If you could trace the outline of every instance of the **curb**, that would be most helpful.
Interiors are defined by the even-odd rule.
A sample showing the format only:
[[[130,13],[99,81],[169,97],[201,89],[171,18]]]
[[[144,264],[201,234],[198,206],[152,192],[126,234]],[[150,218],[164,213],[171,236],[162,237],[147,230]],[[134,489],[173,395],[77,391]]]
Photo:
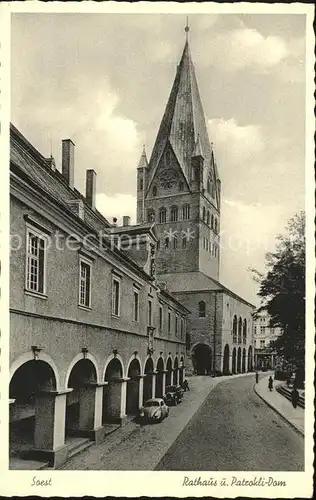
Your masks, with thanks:
[[[292,427],[295,432],[304,438],[305,436],[304,432],[300,429],[292,422],[285,417],[277,408],[270,403],[262,396],[259,393],[256,389],[256,384],[254,384],[253,388],[255,393],[256,393],[259,398],[266,403],[266,405],[272,409],[276,413],[286,422]]]

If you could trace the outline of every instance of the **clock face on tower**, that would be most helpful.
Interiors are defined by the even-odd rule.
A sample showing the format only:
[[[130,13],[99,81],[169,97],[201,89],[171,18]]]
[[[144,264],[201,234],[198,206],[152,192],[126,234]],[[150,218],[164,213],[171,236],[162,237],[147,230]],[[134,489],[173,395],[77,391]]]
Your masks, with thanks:
[[[178,181],[179,175],[177,171],[173,169],[165,169],[160,172],[159,177],[160,185],[165,189],[170,189],[176,185]]]

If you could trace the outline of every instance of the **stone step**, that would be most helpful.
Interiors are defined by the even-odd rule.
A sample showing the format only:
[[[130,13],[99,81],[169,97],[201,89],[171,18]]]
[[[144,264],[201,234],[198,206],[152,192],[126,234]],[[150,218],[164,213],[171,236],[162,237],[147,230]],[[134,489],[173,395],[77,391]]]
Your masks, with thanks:
[[[71,438],[66,440],[66,444],[68,448],[68,458],[70,458],[81,452],[86,449],[93,445],[94,443],[93,441],[87,438]]]
[[[283,385],[279,385],[276,389],[280,394],[290,401],[291,401],[291,389],[290,389]],[[301,395],[300,394],[298,401],[298,406],[302,407],[300,408],[305,408],[305,397]]]

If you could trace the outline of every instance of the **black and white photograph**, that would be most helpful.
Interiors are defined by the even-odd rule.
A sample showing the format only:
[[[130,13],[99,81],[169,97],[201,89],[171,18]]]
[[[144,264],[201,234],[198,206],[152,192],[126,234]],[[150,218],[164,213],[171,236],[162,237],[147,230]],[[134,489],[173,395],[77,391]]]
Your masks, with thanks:
[[[1,46],[2,70],[11,69],[6,77],[10,108],[1,118],[1,144],[8,147],[2,163],[1,214],[2,306],[1,421],[7,426],[2,442],[7,443],[1,467],[12,482],[10,489],[0,480],[1,494],[67,495],[204,496],[286,497],[312,495],[313,456],[314,286],[314,222],[313,69],[312,6],[301,4],[252,5],[200,4],[152,3],[70,2],[68,6],[29,1],[8,3],[0,9],[0,16],[9,20],[9,34]],[[7,42],[9,58],[2,59]]]

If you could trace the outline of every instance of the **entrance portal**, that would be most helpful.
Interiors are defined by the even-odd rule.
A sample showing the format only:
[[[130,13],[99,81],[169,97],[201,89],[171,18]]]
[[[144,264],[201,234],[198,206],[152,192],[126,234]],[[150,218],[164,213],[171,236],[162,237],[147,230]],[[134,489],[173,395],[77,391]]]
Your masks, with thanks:
[[[204,344],[198,344],[194,349],[192,354],[192,358],[194,369],[197,375],[206,375],[211,373],[212,369],[212,350],[208,345]]]
[[[246,371],[246,350],[247,349],[243,348],[242,357],[242,373],[245,373]]]
[[[237,355],[236,353],[236,349],[234,346],[233,350],[232,359],[232,373],[235,374],[236,374],[237,370],[236,369],[236,359]]]
[[[137,415],[139,408],[139,389],[140,377],[141,369],[140,364],[137,358],[135,358],[130,363],[127,376],[130,378],[127,382],[126,407],[126,413],[130,415]]]
[[[241,349],[239,346],[237,356],[237,373],[241,373]]]

